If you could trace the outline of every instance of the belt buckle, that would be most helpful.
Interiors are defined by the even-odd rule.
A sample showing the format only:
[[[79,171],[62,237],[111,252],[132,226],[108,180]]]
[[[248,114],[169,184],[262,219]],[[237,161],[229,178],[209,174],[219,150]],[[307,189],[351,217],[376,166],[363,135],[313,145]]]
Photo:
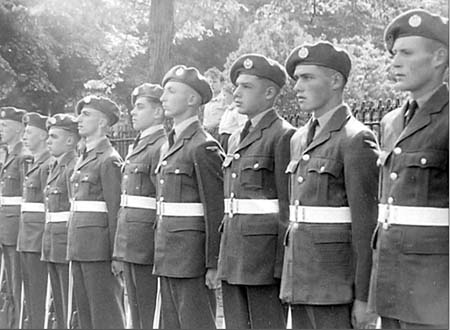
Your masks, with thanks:
[[[232,218],[234,214],[233,203],[234,205],[234,193],[231,193],[229,201],[229,210],[228,214],[230,218]]]
[[[388,204],[387,205],[384,216],[384,220],[382,225],[384,230],[388,230],[389,226],[389,221],[391,210],[390,211],[391,206],[392,205]]]
[[[158,201],[156,203],[156,209],[157,215],[158,215],[160,220],[162,220],[163,212],[162,213],[163,209],[163,202],[164,198],[162,197],[160,197]]]

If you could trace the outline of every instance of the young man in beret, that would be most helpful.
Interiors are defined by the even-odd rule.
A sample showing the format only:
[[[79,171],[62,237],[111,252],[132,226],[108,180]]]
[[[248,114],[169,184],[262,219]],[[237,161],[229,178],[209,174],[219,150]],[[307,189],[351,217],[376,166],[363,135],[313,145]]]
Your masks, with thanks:
[[[283,67],[277,62],[257,54],[246,54],[237,59],[232,65],[230,73],[231,82],[235,85],[234,101],[240,114],[246,115],[248,119],[243,129],[236,132],[230,136],[227,155],[223,164],[224,172],[225,213],[221,227],[222,234],[219,261],[219,277],[222,281],[223,299],[225,323],[227,328],[284,328],[286,324],[284,309],[278,297],[282,265],[283,247],[282,241],[288,212],[288,199],[287,176],[283,173],[289,161],[289,140],[295,129],[277,114],[273,106],[275,100],[286,80],[286,74]]]
[[[92,329],[111,329],[124,327],[124,313],[122,304],[123,292],[118,276],[121,270],[116,261],[112,261],[112,256],[117,220],[117,213],[120,206],[120,166],[122,161],[120,156],[112,146],[106,135],[110,127],[118,121],[120,112],[118,106],[107,97],[85,96],[76,106],[78,128],[80,136],[84,139],[85,149],[75,165],[74,172],[71,179],[72,195],[71,216],[68,228],[67,258],[71,262],[74,286],[73,291],[76,299],[79,319],[81,328]]]
[[[343,100],[343,93],[351,68],[351,61],[347,52],[336,48],[328,42],[320,42],[313,45],[303,45],[295,48],[288,57],[285,66],[290,77],[296,81],[294,88],[301,109],[312,114],[307,124],[299,129],[291,139],[291,160],[286,170],[290,178],[289,186],[290,198],[289,226],[285,238],[285,250],[280,298],[291,305],[293,327],[306,329],[343,328],[363,328],[375,318],[366,313],[371,264],[370,238],[376,224],[378,172],[376,162],[378,151],[377,141],[372,131],[354,118]]]
[[[381,121],[381,151],[378,163],[381,169],[379,217],[373,245],[374,254],[369,305],[382,317],[382,328],[448,328],[449,253],[448,211],[449,170],[448,166],[449,126],[448,88],[443,82],[448,73],[448,51],[449,27],[447,19],[420,9],[416,9],[404,13],[394,19],[387,27],[385,33],[386,49],[393,55],[392,67],[396,80],[394,88],[410,92],[410,99],[402,107],[387,114]]]
[[[51,289],[57,324],[57,328],[61,329],[66,328],[67,322],[68,290],[69,268],[66,257],[67,249],[67,229],[70,213],[70,195],[68,189],[70,183],[69,179],[73,173],[76,160],[76,149],[79,139],[77,123],[74,116],[67,114],[56,114],[47,120],[46,125],[48,132],[48,136],[47,143],[49,151],[53,158],[50,164],[50,169],[45,188],[44,190],[46,211],[46,218],[44,231],[42,239],[42,252],[41,259],[47,263],[47,267],[50,278]]]
[[[23,138],[24,146],[31,152],[33,159],[27,160],[24,164],[23,202],[21,206],[21,216],[18,235],[17,245],[17,249],[20,253],[22,278],[24,289],[24,295],[27,319],[29,328],[44,328],[45,292],[47,281],[47,270],[46,263],[41,261],[42,237],[44,231],[45,219],[45,213],[43,188],[45,188],[48,175],[51,156],[48,150],[46,142],[47,138],[46,121],[48,117],[35,112],[31,112],[24,115],[23,120],[25,127]]]
[[[0,210],[0,240],[5,266],[7,293],[5,306],[8,312],[8,327],[13,328],[17,328],[19,324],[20,302],[21,284],[22,280],[21,275],[19,254],[16,250],[20,216],[20,207],[22,200],[23,176],[23,145],[21,141],[23,130],[22,118],[26,111],[12,107],[2,107],[0,110],[0,132],[1,140],[7,145],[8,153],[6,160],[1,169],[0,176],[1,185]]]
[[[211,100],[212,92],[208,83],[196,68],[177,65],[168,71],[162,81],[164,92],[160,99],[166,116],[173,118],[173,127],[168,136],[168,142],[162,145],[160,161],[155,171],[157,175],[157,219],[155,233],[155,247],[154,274],[160,276],[161,282],[162,310],[162,326],[169,329],[182,328],[192,329],[207,328],[215,328],[214,314],[208,297],[210,289],[217,289],[217,259],[219,247],[219,238],[218,229],[223,212],[222,150],[219,144],[202,128],[198,118],[199,107]]]
[[[156,302],[157,286],[157,277],[152,275],[154,251],[154,226],[156,215],[156,206],[155,169],[160,157],[159,151],[161,146],[166,140],[163,123],[165,118],[163,109],[160,100],[163,90],[160,85],[145,83],[135,88],[131,96],[133,108],[131,112],[133,127],[139,133],[122,167],[122,195],[115,240],[113,258],[123,262],[124,274],[124,280],[128,296],[129,309],[131,313],[132,328],[139,329],[149,329],[153,327],[153,321]]]

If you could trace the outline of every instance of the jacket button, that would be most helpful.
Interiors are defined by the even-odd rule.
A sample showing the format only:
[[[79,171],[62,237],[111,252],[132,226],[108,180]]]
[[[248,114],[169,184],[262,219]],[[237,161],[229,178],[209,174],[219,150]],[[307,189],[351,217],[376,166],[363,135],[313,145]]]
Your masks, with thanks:
[[[389,197],[387,200],[387,201],[389,204],[393,204],[394,200],[394,198],[393,197]]]
[[[257,169],[259,167],[259,163],[255,163],[253,166],[254,169]]]
[[[126,180],[128,177],[128,175],[124,175],[123,178],[124,179]]]
[[[304,182],[304,178],[301,176],[300,175],[297,179],[298,183],[303,183]]]
[[[302,158],[304,161],[308,161],[310,159],[310,155],[308,154],[306,154],[302,156]]]
[[[164,166],[168,165],[167,164],[167,161],[165,160],[163,161],[162,161],[161,165]]]
[[[391,174],[390,172],[390,176],[391,180],[396,180],[398,178],[398,174],[396,172],[392,172]]]
[[[425,158],[421,158],[420,161],[422,165],[428,164],[427,163],[427,159]]]
[[[238,160],[240,158],[240,154],[236,153],[238,154],[234,154],[233,158],[234,156],[234,159]]]
[[[324,172],[325,170],[325,166],[321,166],[320,168],[320,172]]]
[[[395,147],[393,151],[394,153],[394,154],[398,155],[402,153],[402,149],[400,147],[396,147],[396,149]]]
[[[161,185],[164,184],[164,179],[160,179],[160,181],[159,181]]]
[[[231,175],[231,176],[234,180],[237,176],[237,174],[233,172]]]
[[[175,169],[174,173],[177,174],[181,173],[180,172],[180,170],[179,169]]]

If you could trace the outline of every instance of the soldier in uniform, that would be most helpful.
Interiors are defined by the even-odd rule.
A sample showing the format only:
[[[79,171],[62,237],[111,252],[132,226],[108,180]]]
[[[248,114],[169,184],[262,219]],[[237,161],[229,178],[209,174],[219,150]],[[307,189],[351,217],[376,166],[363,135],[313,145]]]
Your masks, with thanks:
[[[47,267],[45,262],[41,261],[42,237],[44,231],[45,221],[45,216],[44,197],[43,190],[46,185],[51,157],[46,144],[47,137],[46,123],[47,117],[35,112],[31,112],[24,115],[23,120],[25,127],[23,138],[24,146],[31,152],[33,159],[30,159],[29,165],[26,161],[24,168],[23,197],[17,244],[17,249],[20,253],[22,278],[23,280],[26,314],[28,318],[28,327],[37,329],[44,327],[45,296],[45,292],[47,280]]]
[[[162,145],[166,140],[163,123],[165,118],[163,109],[159,100],[163,92],[161,85],[145,83],[135,88],[131,96],[133,107],[131,114],[133,126],[139,133],[132,148],[128,154],[123,165],[121,209],[119,211],[113,258],[123,262],[124,274],[124,280],[127,292],[129,306],[131,313],[132,328],[148,329],[152,328],[155,308],[157,288],[157,277],[152,275],[154,251],[154,224],[156,216],[156,204],[155,171],[159,158],[159,151]]]
[[[23,173],[22,163],[23,161],[23,145],[21,141],[23,130],[22,118],[26,111],[12,107],[2,107],[0,110],[0,130],[1,140],[7,145],[8,153],[6,160],[1,169],[0,177],[1,183],[0,210],[0,242],[4,259],[6,274],[7,296],[8,320],[8,327],[13,328],[17,328],[19,324],[21,277],[19,253],[16,250],[20,216],[20,206],[22,201]]]
[[[120,111],[117,105],[107,97],[86,96],[78,102],[76,108],[79,133],[84,139],[85,148],[75,166],[71,181],[73,191],[71,216],[68,228],[67,257],[72,265],[74,291],[81,328],[92,329],[102,328],[107,329],[124,327],[124,315],[122,302],[123,292],[119,279],[120,267],[116,261],[112,261],[112,256],[117,220],[117,213],[120,206],[120,183],[121,179],[120,168],[122,160],[119,154],[112,146],[106,136],[108,129],[118,121]]]
[[[156,169],[157,179],[157,211],[158,215],[155,232],[155,245],[154,274],[161,277],[162,315],[163,328],[215,328],[213,312],[208,296],[208,289],[217,289],[217,259],[219,247],[219,238],[218,229],[223,212],[223,187],[221,166],[222,160],[222,150],[219,144],[202,128],[197,115],[200,106],[210,101],[212,94],[209,84],[196,68],[177,65],[167,72],[162,83],[164,90],[161,100],[166,116],[173,118],[173,127],[168,136],[168,142],[162,145],[160,161]]]
[[[287,73],[296,82],[294,87],[302,110],[313,114],[307,124],[299,129],[291,139],[291,160],[286,170],[290,178],[290,200],[289,225],[285,239],[285,250],[280,298],[291,305],[293,327],[310,329],[364,327],[373,320],[373,315],[366,313],[371,264],[370,238],[377,220],[377,196],[378,172],[376,164],[378,145],[373,132],[353,117],[348,106],[343,101],[343,93],[351,68],[351,61],[347,52],[336,48],[328,42],[320,42],[313,45],[303,45],[295,48],[288,57],[285,65]]]
[[[246,115],[248,119],[243,129],[232,134],[229,139],[228,152],[223,164],[224,174],[225,213],[221,227],[222,233],[220,251],[218,276],[222,283],[225,325],[230,328],[285,328],[285,312],[278,297],[283,255],[283,247],[282,240],[288,213],[288,200],[287,177],[284,172],[289,160],[289,140],[295,129],[277,114],[273,106],[276,98],[286,81],[285,69],[277,62],[257,54],[246,54],[237,59],[232,65],[230,73],[231,82],[235,85],[234,101],[240,114]]]
[[[387,26],[385,33],[385,46],[393,56],[392,67],[396,80],[394,88],[410,92],[410,99],[402,107],[387,114],[381,121],[381,151],[378,163],[381,169],[380,198],[378,225],[373,240],[374,254],[369,305],[382,317],[382,328],[448,328],[449,272],[448,194],[449,186],[448,150],[449,146],[449,99],[448,88],[443,82],[448,73],[448,52],[449,30],[448,19],[421,9],[404,12]]]
[[[50,276],[50,282],[56,317],[57,327],[61,329],[66,327],[67,323],[67,319],[69,266],[66,258],[67,248],[67,227],[70,214],[69,181],[72,174],[76,160],[76,149],[79,138],[77,124],[74,116],[67,114],[57,114],[47,120],[46,126],[48,130],[48,138],[47,142],[50,153],[54,158],[50,164],[50,170],[44,191],[46,203],[46,221],[42,241],[42,255],[41,259],[47,263],[48,272]]]

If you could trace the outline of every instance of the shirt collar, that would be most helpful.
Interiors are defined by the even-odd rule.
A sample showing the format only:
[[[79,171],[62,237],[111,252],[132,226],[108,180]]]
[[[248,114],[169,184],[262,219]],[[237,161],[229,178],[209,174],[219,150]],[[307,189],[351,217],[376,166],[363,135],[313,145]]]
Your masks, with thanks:
[[[319,117],[315,117],[313,113],[313,120],[316,119],[317,119],[318,123],[318,127],[316,129],[316,134],[314,135],[317,135],[320,130],[322,130],[334,114],[339,108],[343,106],[343,104],[339,104],[339,105],[332,109],[327,112]]]
[[[256,127],[256,126],[261,120],[269,111],[273,110],[273,108],[270,108],[258,114],[251,119],[250,118],[252,126],[250,127],[252,128]]]
[[[162,124],[158,124],[147,128],[142,131],[140,137],[141,139],[152,134],[161,129],[164,129],[164,126]]]
[[[190,117],[178,124],[173,126],[173,130],[175,131],[175,137],[177,137],[181,135],[181,134],[188,126],[197,121],[199,121],[199,119],[197,115],[193,115],[195,116]]]
[[[440,85],[431,91],[420,97],[415,100],[417,103],[419,109],[423,107],[423,105],[435,94],[437,90],[441,88],[442,85]]]
[[[88,152],[92,150],[99,145],[102,141],[106,140],[108,139],[104,136],[99,138],[98,139],[92,140],[88,142],[87,140],[85,144],[86,148],[87,153]]]

